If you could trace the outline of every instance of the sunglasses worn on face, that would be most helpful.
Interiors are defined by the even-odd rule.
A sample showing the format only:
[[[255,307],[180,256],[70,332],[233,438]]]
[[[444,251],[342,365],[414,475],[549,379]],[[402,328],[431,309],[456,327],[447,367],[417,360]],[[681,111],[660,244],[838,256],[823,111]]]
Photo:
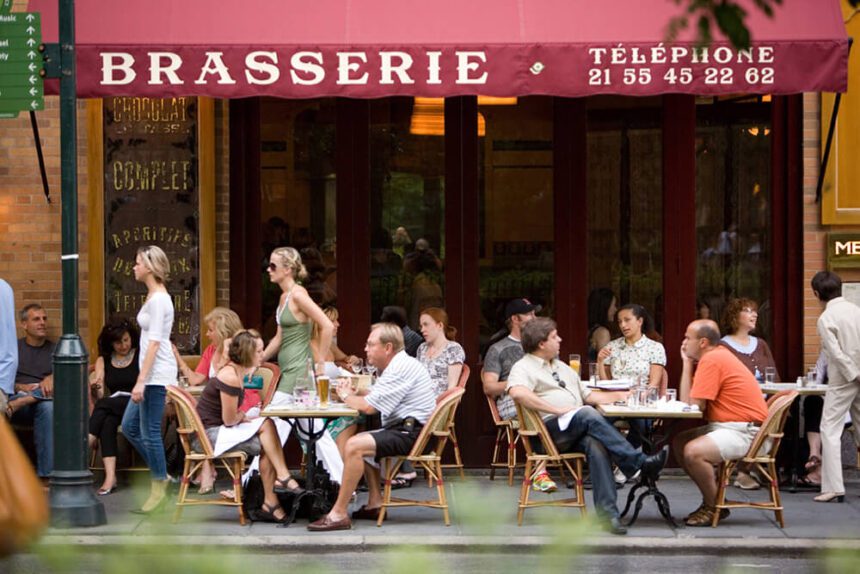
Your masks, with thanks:
[[[557,371],[553,371],[552,374],[553,379],[557,382],[562,389],[566,389],[566,383],[562,380],[560,378]]]
[[[277,268],[277,264],[270,262],[267,267],[267,269],[271,271],[275,271]]]

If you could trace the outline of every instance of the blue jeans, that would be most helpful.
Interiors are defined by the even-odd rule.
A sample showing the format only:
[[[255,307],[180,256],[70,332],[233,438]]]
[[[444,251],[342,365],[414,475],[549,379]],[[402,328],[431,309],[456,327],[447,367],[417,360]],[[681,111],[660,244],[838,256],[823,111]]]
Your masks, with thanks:
[[[580,409],[572,419],[567,429],[563,431],[559,429],[557,417],[546,421],[547,428],[557,447],[560,452],[583,452],[587,457],[593,488],[593,500],[599,516],[609,518],[618,517],[619,513],[616,502],[617,496],[612,469],[612,460],[616,463],[625,475],[631,476],[640,468],[646,457],[641,451],[636,449],[594,408],[587,406]]]
[[[150,469],[151,477],[155,480],[167,480],[166,462],[161,433],[161,423],[165,406],[166,388],[159,385],[146,385],[144,391],[143,400],[139,403],[129,401],[122,419],[122,430],[125,437],[129,442],[142,456]]]
[[[17,409],[12,418],[13,423],[18,424],[33,425],[34,439],[37,463],[37,473],[39,477],[46,478],[52,474],[54,458],[53,453],[53,399],[43,399],[40,388],[35,391],[16,394],[9,396],[9,401],[26,396],[32,396],[40,400],[34,404],[27,405]]]

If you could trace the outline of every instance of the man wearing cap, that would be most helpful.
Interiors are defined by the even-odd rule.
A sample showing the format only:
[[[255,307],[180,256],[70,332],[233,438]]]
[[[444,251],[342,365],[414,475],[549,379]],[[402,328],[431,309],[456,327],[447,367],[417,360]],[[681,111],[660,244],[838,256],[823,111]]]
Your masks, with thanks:
[[[505,390],[511,367],[525,355],[520,341],[522,325],[535,318],[535,313],[541,311],[541,306],[533,304],[526,298],[518,298],[508,302],[505,309],[505,322],[510,334],[495,343],[487,350],[481,375],[484,393],[495,398],[500,417],[504,420],[516,419],[516,409],[513,400]],[[557,486],[546,471],[546,464],[541,464],[536,470],[531,484],[535,490],[549,493],[557,490]]]

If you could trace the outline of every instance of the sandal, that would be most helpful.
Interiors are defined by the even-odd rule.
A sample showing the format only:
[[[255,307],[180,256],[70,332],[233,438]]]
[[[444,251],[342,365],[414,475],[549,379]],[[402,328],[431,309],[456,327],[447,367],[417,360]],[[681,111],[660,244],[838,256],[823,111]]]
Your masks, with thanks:
[[[305,492],[305,489],[301,487],[297,481],[290,475],[282,479],[277,479],[274,481],[273,492],[280,494],[285,494],[287,493],[295,495],[299,495]],[[295,483],[296,487],[290,489],[287,485],[291,482]]]
[[[821,459],[816,455],[811,455],[804,466],[807,471],[813,471],[821,466]]]
[[[408,479],[400,477],[396,477],[391,480],[391,489],[394,490],[411,487],[413,482],[416,479],[412,478]],[[384,482],[382,486],[384,487]]]
[[[820,487],[822,482],[812,480],[807,474],[806,476],[800,477],[797,482],[798,486],[811,487]]]
[[[257,516],[258,521],[265,522],[279,523],[281,524],[285,523],[289,516],[281,506],[279,505],[272,507],[265,503],[263,503],[258,511]],[[279,519],[275,514],[279,509],[283,512],[283,516]]]
[[[219,495],[221,499],[227,500],[231,502],[235,500],[235,491],[232,489],[228,489],[219,491]]]
[[[700,527],[711,526],[716,512],[716,507],[703,506],[691,515],[685,520],[685,525],[693,527]],[[720,510],[720,520],[723,520],[730,515],[730,510],[725,508]]]

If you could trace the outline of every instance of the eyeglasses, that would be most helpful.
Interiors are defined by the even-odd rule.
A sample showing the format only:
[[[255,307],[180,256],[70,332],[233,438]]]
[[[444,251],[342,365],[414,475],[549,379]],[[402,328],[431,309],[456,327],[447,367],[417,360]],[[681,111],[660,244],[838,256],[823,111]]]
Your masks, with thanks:
[[[746,307],[742,309],[742,312],[745,312],[749,314],[758,314],[758,313],[757,309],[749,308],[750,307]]]
[[[275,271],[277,268],[277,264],[273,262],[270,262],[267,267],[267,269],[271,271]]]
[[[561,380],[559,375],[557,371],[553,371],[552,376],[555,382],[557,382],[559,386],[563,389],[566,389],[566,383],[562,380]]]

